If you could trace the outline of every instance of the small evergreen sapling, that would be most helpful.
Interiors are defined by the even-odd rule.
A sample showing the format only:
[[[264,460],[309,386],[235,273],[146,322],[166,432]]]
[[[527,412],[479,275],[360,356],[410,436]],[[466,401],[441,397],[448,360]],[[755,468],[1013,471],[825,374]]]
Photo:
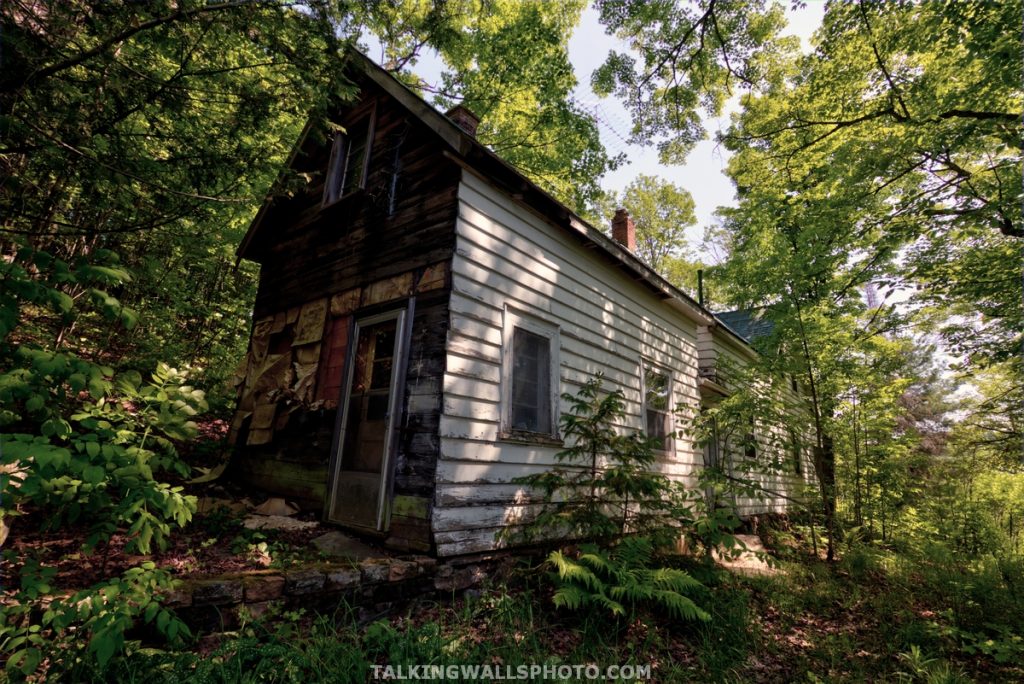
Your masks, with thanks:
[[[601,391],[602,377],[590,379],[575,395],[566,393],[561,396],[571,406],[561,419],[561,427],[567,446],[555,455],[559,465],[547,471],[515,480],[541,490],[545,501],[539,513],[518,532],[531,541],[562,539],[584,539],[606,544],[627,534],[648,535],[659,545],[673,545],[679,536],[681,528],[690,522],[690,509],[685,491],[664,475],[651,471],[655,464],[654,441],[640,433],[619,434],[613,426],[625,415],[624,397],[620,389],[605,393]]]
[[[571,610],[594,608],[610,612],[614,616],[631,616],[641,609],[661,609],[681,620],[709,620],[709,615],[686,595],[704,586],[680,568],[657,567],[654,550],[674,546],[683,533],[694,526],[692,495],[665,476],[655,472],[654,441],[640,433],[621,434],[613,427],[626,413],[622,391],[602,392],[600,375],[584,385],[576,395],[563,394],[571,409],[561,419],[562,432],[569,446],[557,454],[558,466],[548,471],[519,481],[542,489],[545,501],[539,514],[522,530],[528,539],[581,539],[590,542],[581,546],[578,554],[556,549],[546,559],[554,569],[554,605]]]

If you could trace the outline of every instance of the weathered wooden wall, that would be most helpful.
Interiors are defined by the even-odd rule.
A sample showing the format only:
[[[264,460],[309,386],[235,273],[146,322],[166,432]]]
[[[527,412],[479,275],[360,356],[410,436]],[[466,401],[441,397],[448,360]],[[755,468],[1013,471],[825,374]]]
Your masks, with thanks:
[[[455,215],[459,169],[442,155],[441,146],[432,133],[399,105],[369,84],[365,86],[358,105],[338,118],[343,123],[372,110],[375,114],[374,138],[365,189],[326,207],[320,207],[330,152],[327,132],[311,132],[295,162],[295,172],[309,174],[311,180],[303,190],[275,204],[266,214],[263,226],[251,250],[262,266],[255,308],[255,318],[287,308],[314,295],[331,294],[409,272],[413,269],[450,259],[453,247],[452,225]],[[389,199],[396,146],[399,152],[398,175],[393,210]]]
[[[405,305],[410,296],[416,297],[400,438],[396,456],[390,545],[428,551],[432,542],[429,525],[441,405],[440,393],[448,315],[449,266],[453,251],[459,169],[443,155],[439,142],[417,119],[371,84],[365,84],[358,105],[337,118],[342,125],[371,110],[374,114],[374,133],[365,188],[327,207],[320,206],[330,151],[328,132],[310,132],[295,158],[293,170],[308,174],[309,184],[291,197],[279,200],[266,211],[246,255],[262,264],[254,318],[254,333],[261,321],[292,317],[297,308],[326,298],[329,307],[317,345],[312,389],[297,397],[279,391],[298,375],[298,366],[285,377],[278,374],[260,382],[251,366],[242,390],[243,400],[236,418],[237,452],[233,465],[240,478],[251,486],[319,508],[323,505],[332,440],[353,317]],[[253,440],[254,422],[266,423],[266,413],[274,414],[271,434],[260,433]],[[272,338],[270,352],[285,353],[288,342]],[[299,351],[291,351],[290,361],[297,364]],[[256,391],[248,406],[245,397]],[[304,356],[314,354],[310,344]]]
[[[642,429],[640,365],[642,356],[673,371],[673,402],[695,411],[698,405],[696,324],[675,311],[619,269],[478,178],[467,171],[460,189],[446,372],[433,528],[439,556],[492,549],[496,532],[528,511],[530,492],[511,480],[553,466],[557,446],[500,441],[500,386],[503,307],[507,305],[560,327],[560,392],[574,392],[597,373],[604,373],[606,388],[622,388],[627,400],[624,428]],[[702,462],[702,454],[689,439],[675,439],[674,453],[659,460],[658,469],[676,479],[687,479]]]

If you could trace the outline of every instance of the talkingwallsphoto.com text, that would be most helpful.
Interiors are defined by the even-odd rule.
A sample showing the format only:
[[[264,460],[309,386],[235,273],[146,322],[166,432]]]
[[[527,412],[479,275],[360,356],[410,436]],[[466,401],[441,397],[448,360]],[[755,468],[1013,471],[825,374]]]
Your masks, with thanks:
[[[651,679],[651,665],[614,665],[603,668],[596,665],[537,664],[510,666],[483,664],[453,664],[449,665],[372,665],[372,675],[374,680],[394,681],[413,680],[440,681],[507,681],[530,680],[626,680]]]

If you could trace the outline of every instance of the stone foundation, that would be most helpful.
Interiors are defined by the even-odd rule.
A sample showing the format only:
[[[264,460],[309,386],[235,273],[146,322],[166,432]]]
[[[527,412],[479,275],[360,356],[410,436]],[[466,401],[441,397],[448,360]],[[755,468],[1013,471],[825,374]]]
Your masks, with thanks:
[[[439,564],[437,559],[424,556],[406,556],[397,558],[370,558],[359,563],[321,564],[278,570],[257,570],[235,574],[183,581],[176,591],[165,598],[164,605],[172,609],[196,633],[220,632],[235,629],[244,613],[256,617],[273,608],[288,610],[303,609],[329,613],[344,605],[356,609],[358,618],[365,619],[388,612],[402,603],[421,597],[450,594],[479,585],[495,563],[494,559],[459,560]]]

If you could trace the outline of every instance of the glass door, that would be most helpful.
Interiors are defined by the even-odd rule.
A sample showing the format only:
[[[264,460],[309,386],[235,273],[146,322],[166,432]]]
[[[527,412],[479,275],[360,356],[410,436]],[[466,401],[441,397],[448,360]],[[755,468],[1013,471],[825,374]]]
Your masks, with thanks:
[[[357,320],[353,336],[352,355],[349,360],[337,448],[333,461],[333,475],[327,515],[328,521],[373,531],[384,531],[387,526],[387,504],[394,437],[401,406],[406,314],[404,310]]]

